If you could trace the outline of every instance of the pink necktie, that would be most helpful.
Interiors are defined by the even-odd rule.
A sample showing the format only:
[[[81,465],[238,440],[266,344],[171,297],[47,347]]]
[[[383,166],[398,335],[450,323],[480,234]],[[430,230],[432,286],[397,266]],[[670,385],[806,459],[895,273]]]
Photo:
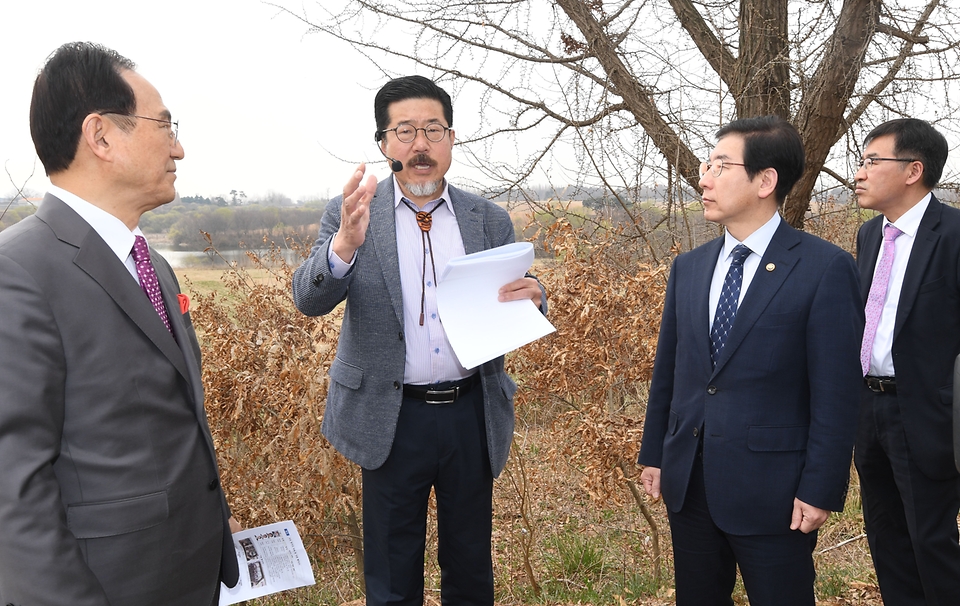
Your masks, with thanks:
[[[868,375],[872,355],[873,345],[885,299],[890,276],[895,254],[895,239],[904,233],[893,225],[888,223],[884,229],[884,235],[882,255],[875,271],[865,307],[866,320],[862,343],[860,360],[864,376]]]
[[[172,332],[166,309],[163,300],[155,270],[150,259],[148,246],[144,237],[136,236],[132,254],[135,262],[142,290],[148,297],[154,308],[162,320],[168,331]]]

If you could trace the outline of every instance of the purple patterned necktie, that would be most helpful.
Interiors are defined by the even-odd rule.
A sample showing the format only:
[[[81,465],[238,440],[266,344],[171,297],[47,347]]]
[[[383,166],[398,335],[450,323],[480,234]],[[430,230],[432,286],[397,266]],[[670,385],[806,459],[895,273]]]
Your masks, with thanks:
[[[895,254],[895,239],[904,233],[892,224],[888,223],[884,229],[883,249],[881,258],[875,271],[865,307],[866,320],[862,343],[860,359],[864,377],[869,372],[873,346],[887,291],[890,276]]]
[[[730,266],[724,280],[711,332],[711,360],[715,368],[729,332],[732,328],[737,312],[743,277],[743,263],[752,251],[743,244],[738,244],[731,253],[732,258]]]
[[[141,288],[148,297],[154,308],[162,320],[168,331],[172,332],[169,320],[160,289],[158,279],[150,258],[148,246],[144,237],[137,235],[132,253],[136,266]]]

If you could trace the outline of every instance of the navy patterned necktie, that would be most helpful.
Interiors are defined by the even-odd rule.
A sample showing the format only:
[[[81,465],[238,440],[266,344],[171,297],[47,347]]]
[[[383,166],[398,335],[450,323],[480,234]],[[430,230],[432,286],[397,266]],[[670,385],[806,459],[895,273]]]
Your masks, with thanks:
[[[738,307],[743,277],[743,263],[752,251],[742,244],[738,244],[733,250],[731,263],[724,280],[711,332],[711,360],[714,367],[715,367],[728,335],[733,326]]]

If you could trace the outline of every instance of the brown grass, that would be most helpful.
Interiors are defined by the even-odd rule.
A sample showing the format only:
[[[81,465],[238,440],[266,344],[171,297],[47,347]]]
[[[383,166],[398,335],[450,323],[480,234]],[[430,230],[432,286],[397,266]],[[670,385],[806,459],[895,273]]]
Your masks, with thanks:
[[[515,444],[506,471],[495,483],[494,558],[498,604],[606,604],[650,606],[673,603],[670,534],[663,505],[633,491],[639,468],[635,465],[666,280],[666,265],[647,264],[613,232],[594,235],[589,241],[561,220],[542,236],[556,262],[544,262],[537,272],[550,294],[550,318],[559,331],[508,356],[508,367],[519,383]],[[296,312],[288,295],[292,269],[275,256],[252,269],[180,271],[181,279],[194,301],[194,321],[201,333],[208,412],[218,449],[225,489],[236,516],[247,527],[290,518],[296,522],[314,561],[317,585],[255,602],[271,606],[361,603],[359,470],[334,451],[318,431],[341,316],[307,318]],[[820,534],[818,594],[822,605],[880,604],[862,530],[858,488],[854,480],[844,514],[832,516]],[[439,577],[434,544],[425,561],[428,604],[439,604]],[[428,546],[435,540],[435,520],[431,519]],[[825,222],[820,227],[827,232],[843,222]],[[739,605],[747,603],[741,588],[735,596]]]

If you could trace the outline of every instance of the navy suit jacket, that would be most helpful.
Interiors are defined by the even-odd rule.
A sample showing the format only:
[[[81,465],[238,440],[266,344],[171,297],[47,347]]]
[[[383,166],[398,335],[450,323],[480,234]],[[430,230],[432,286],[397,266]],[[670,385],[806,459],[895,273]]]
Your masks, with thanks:
[[[896,316],[892,349],[897,385],[897,396],[909,450],[914,461],[925,474],[936,479],[946,479],[957,475],[953,454],[952,411],[954,360],[960,352],[960,210],[943,205],[934,195],[922,217],[906,269]],[[862,301],[866,301],[880,249],[883,217],[878,216],[862,225],[857,238],[858,263],[860,268]]]
[[[794,497],[825,510],[843,509],[856,425],[859,388],[862,382],[858,355],[864,319],[854,258],[839,247],[780,223],[741,302],[736,320],[715,368],[710,361],[709,288],[724,238],[718,238],[675,259],[669,280],[639,460],[640,464],[661,468],[661,488],[665,504],[676,513],[683,505],[698,445],[702,438],[706,495],[713,520],[725,532],[741,535],[789,533]]]

